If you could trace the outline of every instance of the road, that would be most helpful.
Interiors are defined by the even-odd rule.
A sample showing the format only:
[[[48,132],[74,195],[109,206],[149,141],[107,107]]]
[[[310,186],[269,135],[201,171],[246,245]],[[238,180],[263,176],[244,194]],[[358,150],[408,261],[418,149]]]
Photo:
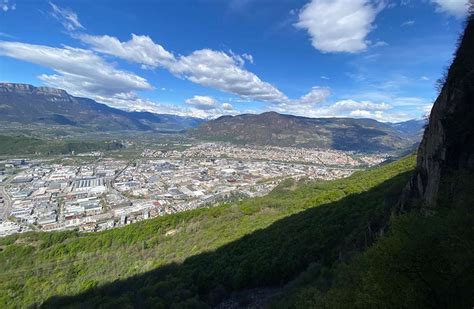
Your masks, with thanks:
[[[0,184],[0,196],[2,196],[4,201],[4,203],[0,205],[0,218],[4,220],[5,220],[9,217],[8,216],[11,211],[12,201],[5,189],[5,185],[10,182],[9,181],[5,181],[1,183]]]

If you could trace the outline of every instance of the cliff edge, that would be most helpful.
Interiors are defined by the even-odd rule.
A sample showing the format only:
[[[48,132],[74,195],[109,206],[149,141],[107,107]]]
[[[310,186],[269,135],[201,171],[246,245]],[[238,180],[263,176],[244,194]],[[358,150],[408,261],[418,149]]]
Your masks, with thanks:
[[[399,205],[399,210],[403,211],[408,208],[420,204],[428,208],[437,207],[456,207],[462,205],[472,205],[474,200],[474,173],[474,18],[472,13],[467,21],[466,28],[439,95],[435,102],[421,143],[418,151],[416,172],[402,195]]]

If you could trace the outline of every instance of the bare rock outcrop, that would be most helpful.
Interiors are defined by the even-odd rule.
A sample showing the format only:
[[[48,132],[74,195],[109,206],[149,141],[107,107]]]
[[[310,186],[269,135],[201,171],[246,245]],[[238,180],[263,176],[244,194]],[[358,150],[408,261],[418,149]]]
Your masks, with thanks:
[[[471,14],[466,25],[466,29],[460,43],[453,62],[447,73],[446,79],[431,112],[429,122],[418,150],[417,165],[414,176],[403,192],[399,205],[399,211],[420,204],[428,208],[435,207],[454,207],[471,203],[474,195],[474,19]]]

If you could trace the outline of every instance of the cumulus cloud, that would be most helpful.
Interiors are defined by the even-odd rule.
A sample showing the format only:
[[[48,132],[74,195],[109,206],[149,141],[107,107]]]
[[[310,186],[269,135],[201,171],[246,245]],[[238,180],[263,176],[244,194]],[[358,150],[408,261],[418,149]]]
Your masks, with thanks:
[[[238,114],[240,112],[232,108],[227,110],[223,105],[227,104],[229,103],[223,103],[221,107],[219,104],[214,108],[204,110],[193,106],[180,106],[170,103],[164,103],[138,97],[135,93],[131,92],[127,93],[120,93],[113,96],[108,96],[94,95],[93,98],[97,101],[122,110],[148,112],[159,114],[169,114],[187,117],[195,117],[205,119],[212,119],[223,115]]]
[[[221,106],[222,109],[229,111],[233,111],[234,109],[234,107],[229,103],[223,103]]]
[[[288,101],[288,98],[279,90],[269,83],[263,81],[253,73],[243,69],[236,58],[224,52],[205,49],[195,51],[187,56],[180,56],[168,69],[174,74],[189,80],[194,83],[207,87],[213,88],[240,96],[247,99],[265,102],[276,103]]]
[[[447,13],[456,17],[459,18],[465,17],[467,13],[470,5],[473,5],[472,0],[431,0],[431,2],[435,4],[438,10]]]
[[[213,98],[209,96],[202,96],[196,95],[186,100],[185,103],[194,107],[199,108],[197,109],[207,110],[215,108],[217,104],[217,101]]]
[[[317,104],[322,102],[326,100],[326,99],[331,93],[329,89],[330,88],[317,87],[313,87],[310,92],[300,98],[296,103],[305,105],[306,104]]]
[[[52,10],[51,15],[56,19],[63,25],[65,29],[69,31],[73,31],[79,29],[85,29],[84,27],[79,21],[78,17],[76,13],[69,9],[64,8],[60,8],[60,7],[51,2],[48,3],[51,5]]]
[[[234,94],[246,100],[253,100],[272,104],[272,106],[284,109],[292,105],[309,108],[324,101],[330,94],[329,88],[313,87],[310,92],[298,99],[290,99],[271,84],[263,81],[253,73],[244,68],[242,57],[227,53],[208,49],[198,50],[186,56],[175,56],[146,36],[133,35],[129,42],[121,42],[113,37],[103,36],[99,37],[81,36],[82,40],[89,43],[95,51],[69,47],[58,48],[17,42],[0,42],[0,55],[34,63],[54,70],[56,74],[43,74],[37,77],[49,86],[64,89],[76,96],[85,96],[118,108],[128,109],[139,108],[154,112],[163,112],[167,105],[153,106],[154,102],[140,99],[136,96],[135,91],[154,89],[147,80],[135,74],[117,69],[101,57],[96,52],[111,55],[151,67],[161,66],[165,68],[178,77],[183,78],[200,85],[213,88]],[[170,107],[170,112],[208,118],[224,114],[239,113],[228,103],[222,103],[205,96],[196,96],[186,101],[188,108],[181,110],[175,110]]]
[[[343,114],[349,112],[364,110],[365,111],[383,111],[391,109],[392,107],[391,105],[384,103],[375,103],[368,101],[357,101],[349,99],[341,100],[330,106],[330,111],[335,114]]]
[[[154,42],[147,36],[133,35],[131,40],[127,42],[120,42],[117,38],[108,36],[100,36],[82,35],[78,37],[85,43],[88,44],[96,51],[152,67],[161,66],[165,68],[175,75],[200,85],[235,94],[244,98],[266,102],[278,102],[289,101],[285,95],[269,83],[262,81],[259,77],[243,68],[244,61],[242,57],[253,60],[250,55],[240,56],[210,49],[197,50],[186,56],[181,55],[177,57],[167,51],[160,45]]]
[[[67,90],[73,94],[95,97],[96,96],[114,96],[121,93],[125,93],[137,90],[147,90],[152,89],[151,85],[143,78],[132,73],[119,70],[115,68],[100,57],[92,52],[87,50],[69,47],[59,48],[15,42],[10,42],[0,41],[0,55],[6,56],[40,65],[54,70],[56,74],[49,75],[45,74],[39,76],[47,85]]]
[[[239,96],[247,100],[253,100],[267,103],[280,104],[300,103],[298,100],[292,100],[271,84],[261,80],[258,76],[244,68],[245,60],[253,63],[253,58],[250,54],[237,55],[233,53],[206,49],[197,50],[188,55],[175,55],[147,36],[132,35],[132,39],[126,42],[122,42],[114,37],[106,36],[78,35],[79,39],[90,46],[97,52],[114,56],[150,67],[163,67],[176,76],[190,81],[199,85],[216,89]],[[312,98],[317,102],[314,89],[301,99],[308,100]]]
[[[117,38],[106,35],[102,36],[95,36],[83,34],[84,35],[79,35],[80,40],[89,45],[98,52],[122,58],[129,61],[140,63],[148,67],[153,68],[160,66],[169,66],[170,62],[175,61],[174,56],[160,45],[153,42],[149,36],[132,34],[132,38],[126,42],[120,42]]]
[[[312,117],[340,117],[363,118],[371,118],[385,122],[392,122],[403,121],[411,118],[408,114],[401,112],[393,112],[393,105],[386,103],[375,103],[371,101],[364,100],[360,101],[349,99],[340,100],[330,104],[328,103],[317,105],[308,105],[304,104],[294,105],[278,106],[275,110],[281,113],[287,113],[301,116]]]
[[[339,117],[370,118],[385,122],[395,122],[407,120],[412,117],[404,113],[391,111],[392,105],[385,103],[374,103],[370,101],[359,101],[347,99],[348,100],[341,100],[331,104],[317,105],[294,104],[288,105],[278,105],[271,109],[281,113],[287,113],[301,116],[312,117]],[[243,112],[236,110],[230,103],[221,103],[217,100],[211,97],[205,96],[195,96],[185,101],[188,107],[182,107],[170,104],[163,104],[137,98],[124,96],[122,99],[118,98],[103,98],[103,102],[115,107],[130,110],[148,111],[156,113],[165,113],[183,116],[189,116],[207,119],[212,119],[224,115],[235,115]],[[248,110],[249,113],[257,113],[263,111]],[[200,103],[205,102],[203,106],[196,103]],[[424,104],[423,112],[426,108]],[[193,102],[191,105],[187,102]]]
[[[73,33],[70,34],[92,48],[92,50],[64,46],[59,48],[15,42],[0,42],[0,54],[40,65],[54,70],[55,74],[43,74],[37,77],[50,86],[65,89],[74,95],[90,97],[114,107],[130,110],[145,110],[158,113],[170,113],[208,118],[216,117],[225,114],[233,114],[240,113],[230,103],[222,102],[208,96],[195,96],[186,100],[186,107],[180,107],[151,101],[137,97],[136,91],[153,89],[147,80],[133,73],[120,70],[103,59],[99,54],[109,55],[142,65],[145,69],[163,68],[176,76],[190,81],[199,85],[216,89],[239,96],[242,100],[263,102],[272,104],[269,108],[284,112],[300,111],[307,116],[307,111],[317,107],[318,113],[313,115],[328,114],[321,105],[331,93],[330,88],[314,87],[306,94],[299,98],[291,99],[273,85],[260,79],[257,75],[244,68],[245,63],[253,63],[254,59],[250,54],[235,54],[231,51],[227,52],[205,49],[197,50],[187,55],[181,55],[168,51],[161,45],[154,42],[149,36],[132,34],[131,39],[127,41],[121,41],[115,37],[104,35],[100,37],[71,31],[85,28],[80,23],[76,14],[70,10],[60,8],[51,2],[54,17],[62,22],[65,28]]]
[[[190,116],[191,114],[185,109],[180,107],[173,104],[165,103],[158,102],[147,99],[139,98],[135,93],[131,92],[125,93],[120,93],[113,96],[107,96],[95,95],[94,98],[97,101],[108,105],[112,107],[124,110],[133,111],[145,111],[160,114],[172,114],[182,116]]]
[[[224,115],[234,114],[238,114],[240,111],[235,110],[230,103],[222,103],[212,97],[208,96],[202,96],[196,95],[184,101],[190,108],[186,112],[191,115],[195,117],[206,118],[215,118]]]
[[[346,52],[353,53],[360,52],[366,49],[368,45],[367,37],[370,32],[374,28],[373,23],[378,13],[383,7],[383,1],[377,5],[368,0],[312,0],[301,9],[299,15],[299,21],[294,25],[298,28],[307,30],[310,36],[313,47],[325,53],[334,52]]]

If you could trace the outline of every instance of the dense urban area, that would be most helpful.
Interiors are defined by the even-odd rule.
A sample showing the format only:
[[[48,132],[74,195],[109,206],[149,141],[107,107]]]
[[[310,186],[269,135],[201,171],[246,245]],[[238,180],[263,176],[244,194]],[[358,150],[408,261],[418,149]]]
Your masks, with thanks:
[[[88,232],[107,230],[150,218],[202,207],[208,207],[232,200],[264,195],[269,192],[281,181],[288,178],[299,179],[303,178],[328,180],[347,177],[355,171],[379,164],[388,158],[385,154],[367,155],[331,150],[260,146],[238,146],[222,143],[202,143],[171,150],[160,150],[145,148],[131,158],[122,158],[118,156],[109,156],[103,152],[93,152],[50,158],[21,158],[0,160],[0,236],[32,230],[46,231],[72,229]]]

